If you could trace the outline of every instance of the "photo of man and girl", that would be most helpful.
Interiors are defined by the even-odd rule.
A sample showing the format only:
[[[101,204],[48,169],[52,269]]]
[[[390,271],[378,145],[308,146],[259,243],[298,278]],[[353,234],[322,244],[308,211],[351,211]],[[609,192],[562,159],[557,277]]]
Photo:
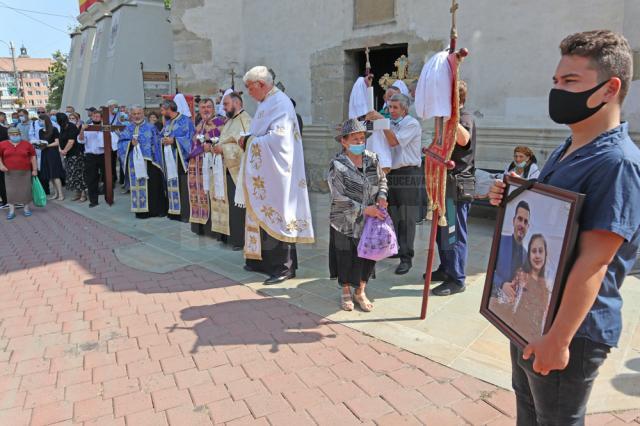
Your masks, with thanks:
[[[555,281],[558,263],[560,258],[571,206],[570,203],[552,198],[530,191],[525,191],[508,204],[505,213],[493,276],[489,309],[516,333],[528,343],[543,334]]]

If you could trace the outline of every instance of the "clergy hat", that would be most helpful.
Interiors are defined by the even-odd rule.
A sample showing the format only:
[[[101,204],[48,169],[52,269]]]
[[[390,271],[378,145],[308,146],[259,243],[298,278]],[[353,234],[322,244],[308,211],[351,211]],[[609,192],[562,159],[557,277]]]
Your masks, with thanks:
[[[356,119],[347,119],[342,125],[341,131],[339,135],[335,137],[335,141],[341,142],[341,139],[344,137],[354,133],[365,132],[365,137],[369,137],[371,133],[367,131],[366,127],[363,123]]]

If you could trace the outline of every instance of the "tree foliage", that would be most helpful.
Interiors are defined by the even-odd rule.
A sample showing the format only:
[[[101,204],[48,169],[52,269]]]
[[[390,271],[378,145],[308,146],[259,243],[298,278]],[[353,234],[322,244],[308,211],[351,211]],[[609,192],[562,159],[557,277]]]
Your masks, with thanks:
[[[59,109],[61,105],[62,97],[67,69],[67,55],[63,54],[59,51],[54,52],[52,56],[53,62],[50,67],[48,72],[49,78],[49,96],[47,106],[48,109]]]

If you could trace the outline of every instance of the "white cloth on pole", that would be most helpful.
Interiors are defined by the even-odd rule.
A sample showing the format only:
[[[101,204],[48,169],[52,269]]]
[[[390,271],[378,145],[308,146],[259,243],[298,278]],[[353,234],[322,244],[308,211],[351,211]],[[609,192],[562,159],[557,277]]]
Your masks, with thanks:
[[[166,168],[167,176],[167,180],[175,179],[178,178],[178,172],[176,160],[175,156],[172,149],[170,145],[165,145],[164,150],[164,157]]]
[[[225,175],[224,170],[223,159],[221,155],[214,154],[213,159],[213,165],[212,169],[213,173],[214,191],[213,198],[217,200],[225,200],[226,196],[225,191],[225,181],[224,183]]]
[[[415,98],[415,106],[417,115],[423,119],[428,119],[434,117],[451,117],[452,95],[452,73],[448,61],[448,49],[437,53],[426,62],[423,68],[417,84]]]
[[[368,106],[368,102],[367,85],[363,77],[359,77],[354,84],[350,95],[349,104],[349,117],[354,119],[360,116],[366,115],[370,111]]]
[[[174,100],[175,104],[176,103],[178,108],[178,112],[183,115],[189,117],[191,117],[191,112],[187,102],[183,94],[181,93],[175,95]]]
[[[133,154],[133,163],[135,175],[136,179],[148,179],[147,167],[139,144],[134,147]]]

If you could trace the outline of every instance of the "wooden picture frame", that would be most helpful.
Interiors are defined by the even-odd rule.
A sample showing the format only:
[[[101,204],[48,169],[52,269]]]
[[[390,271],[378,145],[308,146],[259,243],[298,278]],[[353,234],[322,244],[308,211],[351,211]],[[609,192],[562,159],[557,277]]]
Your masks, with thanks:
[[[548,332],[559,307],[566,279],[572,265],[578,233],[578,220],[585,195],[515,177],[505,176],[505,198],[498,211],[496,228],[494,234],[480,310],[481,314],[500,331],[522,350],[531,341]]]

